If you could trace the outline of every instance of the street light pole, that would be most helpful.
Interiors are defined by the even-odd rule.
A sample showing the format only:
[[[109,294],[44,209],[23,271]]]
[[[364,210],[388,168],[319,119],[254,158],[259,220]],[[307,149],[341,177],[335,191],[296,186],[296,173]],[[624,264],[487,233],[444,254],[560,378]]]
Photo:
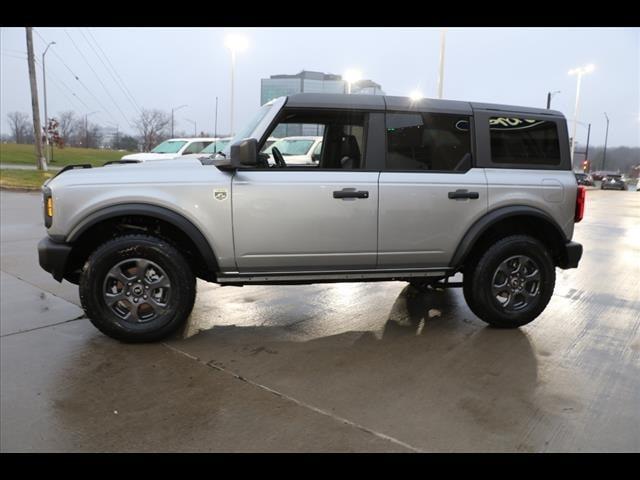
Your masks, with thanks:
[[[581,79],[584,74],[592,72],[595,67],[591,64],[584,67],[580,67],[573,69],[568,72],[569,75],[577,74],[577,79],[576,100],[575,105],[573,127],[573,131],[571,145],[571,159],[573,163],[576,140],[577,119],[579,110],[580,90],[581,83]]]
[[[230,133],[233,137],[234,125],[234,95],[235,73],[236,53],[244,50],[248,47],[248,43],[245,37],[238,35],[228,35],[225,40],[225,46],[230,50],[231,56],[231,88],[230,111]]]
[[[605,111],[605,113],[604,114],[606,118],[607,123],[605,139],[605,143],[604,147],[603,158],[602,170],[606,169],[605,168],[606,157],[607,145],[608,138],[609,122],[609,118]]]
[[[547,97],[547,109],[550,109],[551,100],[554,95],[558,93],[560,93],[560,91],[556,91],[552,92],[548,92]]]
[[[171,113],[171,136],[173,139],[174,135],[174,112],[180,109],[189,106],[187,105],[183,105],[176,107],[172,108]]]
[[[589,123],[588,126],[587,139],[586,143],[585,156],[585,160],[587,160],[589,169],[588,171],[590,171],[590,167],[591,165],[590,163],[588,154],[589,150],[589,145],[590,135],[591,123]]]
[[[49,125],[47,107],[47,98],[46,83],[45,60],[45,56],[49,48],[57,42],[51,41],[47,46],[44,51],[42,55],[42,65],[43,83],[44,105],[44,124],[45,128],[46,148],[45,146],[48,161],[51,161],[51,156],[49,134],[48,127]]]
[[[442,99],[443,95],[444,73],[445,48],[446,38],[446,29],[442,29],[440,37],[440,59],[439,66],[438,89],[438,98]]]
[[[215,114],[214,133],[214,138],[217,138],[217,130],[218,112],[218,97],[216,96]]]

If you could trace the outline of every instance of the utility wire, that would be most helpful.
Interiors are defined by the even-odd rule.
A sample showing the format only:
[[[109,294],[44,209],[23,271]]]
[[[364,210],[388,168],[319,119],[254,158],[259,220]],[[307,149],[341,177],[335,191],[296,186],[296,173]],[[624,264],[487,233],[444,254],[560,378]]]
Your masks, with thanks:
[[[52,51],[61,62],[69,71],[72,75],[83,87],[91,96],[103,110],[107,114],[113,119],[115,120],[114,116],[111,113],[93,93],[71,69],[57,52],[54,48]],[[37,32],[36,33],[45,44],[48,44],[47,40],[43,38],[41,34],[34,28],[33,31]]]
[[[105,91],[117,109],[125,120],[126,123],[133,127],[126,116],[123,112],[118,104],[102,81],[99,75],[95,71],[75,42],[66,29],[63,30],[81,56],[87,65],[94,74]],[[111,115],[110,115],[114,121],[116,119]]]
[[[50,66],[49,73],[61,84],[68,90],[70,94],[78,100],[87,110],[91,109],[83,99],[75,93],[72,88],[68,86],[65,82],[52,71]],[[59,59],[64,66],[68,69],[75,79],[79,81],[79,79],[71,69],[57,53],[55,50],[51,50]],[[48,43],[36,29],[32,29],[40,38],[44,42],[46,46]],[[39,63],[38,57],[35,56],[36,63]]]
[[[18,59],[23,61],[28,59],[26,52],[21,52],[16,50],[17,54],[11,53],[5,50],[3,55],[13,58]],[[74,108],[76,108],[75,102],[73,102],[66,92],[64,92],[62,88],[58,82],[54,78],[50,78],[54,83],[58,89],[60,89],[62,94],[72,103]],[[34,58],[37,67],[42,71],[41,62],[36,58]],[[49,72],[50,74],[53,72]]]
[[[130,99],[139,113],[142,113],[142,110],[137,102],[135,98],[127,87],[124,81],[116,69],[113,65],[109,58],[100,45],[92,33],[90,29],[86,28],[85,29],[92,39],[95,44],[98,48],[117,77],[120,81],[121,89],[123,89]]]
[[[18,59],[24,60],[28,59],[27,58],[25,53],[25,56],[19,56],[19,55],[7,52],[4,52],[3,55],[4,56],[10,57]]]
[[[135,104],[124,90],[123,88],[116,79],[114,75],[104,61],[91,42],[84,33],[81,29],[80,32],[83,37],[85,41],[102,64],[111,77],[114,82],[122,92],[127,100],[133,106],[134,110],[138,109],[137,105]]]

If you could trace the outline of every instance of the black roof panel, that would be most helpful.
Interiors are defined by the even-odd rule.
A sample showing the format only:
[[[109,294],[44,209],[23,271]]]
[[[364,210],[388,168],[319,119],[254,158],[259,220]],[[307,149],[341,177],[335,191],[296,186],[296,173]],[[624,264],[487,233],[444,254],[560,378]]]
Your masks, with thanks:
[[[310,108],[332,108],[361,110],[422,111],[448,112],[471,115],[474,110],[486,110],[517,112],[542,115],[548,115],[564,117],[561,112],[547,109],[508,105],[425,98],[415,101],[408,97],[392,96],[348,94],[311,93],[298,93],[287,96],[287,107]]]

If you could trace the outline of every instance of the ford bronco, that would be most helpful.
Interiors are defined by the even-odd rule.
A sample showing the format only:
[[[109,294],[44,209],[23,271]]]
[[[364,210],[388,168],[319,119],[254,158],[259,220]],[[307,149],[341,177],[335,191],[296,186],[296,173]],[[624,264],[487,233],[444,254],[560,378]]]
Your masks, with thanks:
[[[557,111],[512,106],[429,99],[414,101],[406,97],[301,93],[272,100],[261,107],[256,117],[216,157],[107,165],[93,169],[88,165],[67,167],[43,186],[44,220],[48,235],[38,245],[40,265],[57,280],[78,283],[82,307],[95,326],[110,337],[129,342],[157,341],[177,331],[189,317],[196,297],[196,277],[223,285],[287,284],[392,280],[407,281],[422,289],[434,284],[461,287],[468,306],[479,318],[493,326],[511,328],[530,323],[544,310],[555,288],[555,268],[577,268],[583,246],[571,241],[575,223],[583,219],[585,190],[577,185],[571,164],[566,119]],[[276,147],[264,153],[266,141],[276,128],[323,137],[318,162],[290,165]],[[462,273],[462,282],[447,282],[456,273]]]

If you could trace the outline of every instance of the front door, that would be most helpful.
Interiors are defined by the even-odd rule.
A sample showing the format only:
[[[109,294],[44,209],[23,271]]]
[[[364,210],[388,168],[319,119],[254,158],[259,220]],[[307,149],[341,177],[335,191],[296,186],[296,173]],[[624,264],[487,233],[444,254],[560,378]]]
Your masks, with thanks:
[[[284,169],[265,169],[267,170],[238,171],[233,178],[232,189],[234,243],[237,268],[239,272],[285,272],[293,271],[352,270],[376,268],[378,197],[378,172],[350,171],[288,171]]]
[[[233,229],[236,264],[239,272],[295,272],[375,269],[377,253],[378,189],[379,171],[366,171],[367,155],[365,146],[366,132],[369,125],[367,112],[290,109],[285,108],[271,132],[265,133],[264,138],[282,132],[288,132],[284,141],[274,143],[267,152],[262,154],[261,168],[241,169],[235,173],[232,184]],[[284,147],[281,153],[277,146],[294,140],[299,143],[322,141],[319,160],[308,165],[285,161],[293,154]]]

